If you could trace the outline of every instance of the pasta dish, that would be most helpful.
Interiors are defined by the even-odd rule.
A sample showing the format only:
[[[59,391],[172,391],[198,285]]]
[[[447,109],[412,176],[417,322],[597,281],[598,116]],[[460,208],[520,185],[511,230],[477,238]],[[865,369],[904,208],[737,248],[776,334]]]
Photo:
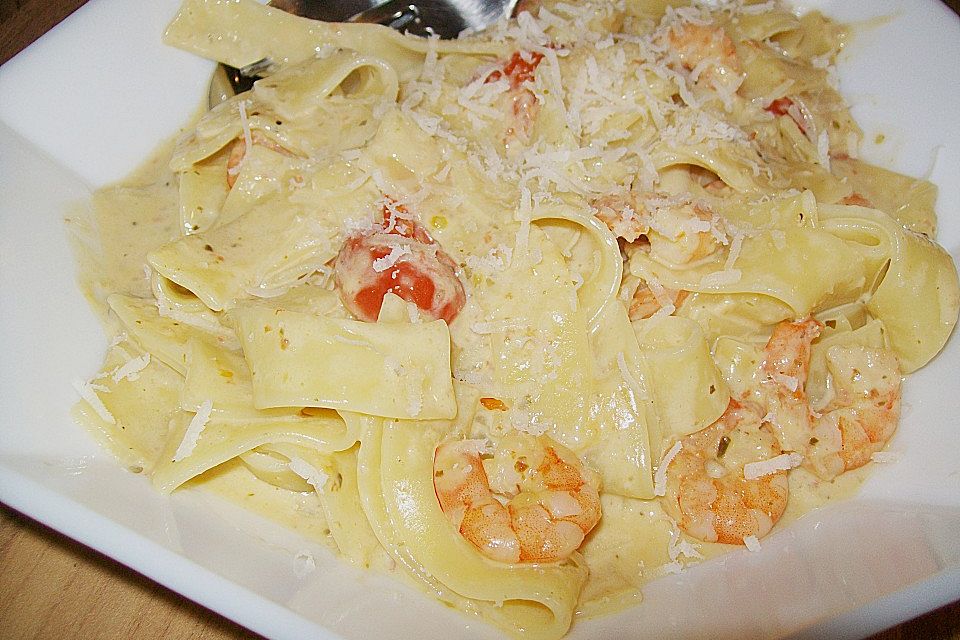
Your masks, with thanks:
[[[780,2],[639,0],[521,3],[516,17],[454,40],[406,36],[381,25],[314,22],[250,1],[185,0],[165,35],[166,43],[236,67],[257,63],[264,75],[248,90],[202,113],[130,179],[95,193],[90,221],[77,223],[86,291],[113,337],[99,374],[77,385],[79,417],[122,463],[166,494],[184,486],[207,487],[288,525],[358,566],[388,572],[518,638],[561,638],[577,616],[599,615],[638,602],[645,583],[734,548],[752,550],[801,512],[854,489],[869,465],[892,459],[885,447],[897,429],[904,376],[924,366],[943,348],[957,321],[960,293],[955,263],[936,242],[935,186],[858,160],[861,134],[836,86],[832,67],[848,33],[819,12],[798,15]]]

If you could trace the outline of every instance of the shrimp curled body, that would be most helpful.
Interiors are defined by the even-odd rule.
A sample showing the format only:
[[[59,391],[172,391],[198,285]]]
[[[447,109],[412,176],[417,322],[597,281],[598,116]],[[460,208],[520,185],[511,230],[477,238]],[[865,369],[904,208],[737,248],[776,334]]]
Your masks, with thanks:
[[[686,23],[670,30],[668,37],[669,43],[683,67],[695,75],[694,80],[705,78],[715,85],[724,85],[734,89],[740,84],[743,71],[734,43],[722,27],[711,25],[702,25]]]
[[[702,541],[744,545],[744,538],[752,536],[759,538],[767,534],[782,515],[787,505],[789,491],[786,471],[780,471],[749,479],[744,474],[744,465],[769,459],[781,453],[775,438],[754,408],[731,400],[725,413],[711,425],[680,440],[681,448],[669,463],[666,473],[667,481],[664,508],[684,532]]]
[[[847,346],[835,345],[828,350],[826,356],[828,368],[834,388],[834,397],[814,423],[814,433],[808,455],[817,474],[828,479],[847,471],[863,466],[871,460],[873,454],[883,449],[896,430],[900,414],[901,379],[898,361],[894,355],[884,350],[876,350],[857,345]]]
[[[441,508],[462,535],[484,555],[493,560],[508,563],[535,563],[562,561],[580,547],[585,537],[600,520],[601,510],[597,479],[577,461],[576,455],[545,436],[536,439],[532,455],[514,456],[512,468],[517,481],[510,490],[504,490],[505,504],[494,494],[483,462],[497,464],[493,457],[482,454],[483,441],[462,440],[441,444],[435,452],[434,471],[434,486]]]
[[[680,267],[697,262],[716,253],[720,246],[717,239],[710,230],[715,215],[710,209],[702,205],[683,201],[670,202],[675,198],[665,193],[652,193],[641,195],[632,193],[628,196],[605,196],[593,201],[593,213],[600,221],[604,222],[614,235],[628,243],[641,243],[654,259],[668,266]]]
[[[807,466],[820,477],[829,480],[846,471],[858,468],[870,461],[872,455],[883,448],[895,432],[899,417],[901,377],[897,357],[890,352],[857,345],[834,345],[827,350],[825,357],[829,374],[831,399],[819,414],[811,409],[806,389],[811,356],[811,346],[824,326],[811,317],[794,322],[782,322],[775,329],[765,348],[763,371],[767,378],[764,388],[769,414],[773,419],[773,426],[782,449],[805,454]]]
[[[789,451],[804,452],[808,445],[813,417],[806,390],[813,342],[821,333],[823,325],[811,316],[793,322],[783,321],[775,327],[764,349],[764,360],[762,366],[764,381],[761,392],[766,401],[768,413],[772,418],[772,427],[783,450]]]

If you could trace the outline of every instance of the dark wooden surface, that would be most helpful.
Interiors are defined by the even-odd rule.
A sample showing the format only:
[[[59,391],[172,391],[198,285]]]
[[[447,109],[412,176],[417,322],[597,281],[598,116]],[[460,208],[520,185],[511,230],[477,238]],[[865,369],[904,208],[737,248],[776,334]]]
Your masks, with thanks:
[[[0,504],[0,637],[15,639],[76,638],[136,638],[143,640],[189,638],[199,640],[255,640],[259,636],[139,575],[116,562]],[[82,5],[87,0],[0,0],[0,63],[5,62]],[[960,640],[960,601],[875,635],[869,640],[916,640],[939,639]],[[960,0],[946,0],[946,4],[960,14]]]

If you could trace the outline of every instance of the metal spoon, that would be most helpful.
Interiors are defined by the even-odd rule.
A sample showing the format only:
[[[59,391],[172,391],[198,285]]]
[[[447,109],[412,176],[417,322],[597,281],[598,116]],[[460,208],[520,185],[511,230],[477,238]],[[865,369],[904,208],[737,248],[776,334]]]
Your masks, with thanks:
[[[388,0],[382,3],[375,0],[272,0],[271,6],[293,14],[312,19],[333,22],[379,23],[409,34],[424,36],[436,35],[442,38],[454,38],[464,30],[479,31],[513,12],[519,0]],[[238,69],[224,65],[219,66],[211,82],[208,104],[212,107],[233,95],[249,90],[255,81],[271,64],[269,60],[264,59]]]

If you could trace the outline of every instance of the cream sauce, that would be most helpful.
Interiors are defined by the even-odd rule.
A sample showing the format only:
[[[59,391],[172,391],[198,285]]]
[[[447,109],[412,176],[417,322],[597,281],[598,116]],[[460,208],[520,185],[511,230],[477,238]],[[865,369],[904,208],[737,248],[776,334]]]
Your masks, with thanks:
[[[263,482],[255,476],[236,458],[216,467],[192,480],[186,485],[209,491],[240,506],[296,532],[309,540],[323,544],[335,551],[336,547],[330,534],[330,529],[320,499],[316,493],[292,491]]]
[[[148,252],[180,236],[178,180],[168,166],[175,142],[173,138],[163,144],[125,180],[96,191],[90,202],[76,206],[66,219],[79,265],[80,286],[90,302],[107,323],[108,332],[118,331],[107,315],[106,296],[115,292],[152,299],[149,270],[145,267]],[[115,455],[134,473],[149,471],[150,464],[160,455],[167,433],[166,425],[172,413],[179,409],[181,377],[154,358],[135,381],[121,381],[142,387],[142,393],[113,394],[108,391],[100,394],[116,425],[110,425],[83,403],[74,408],[74,417],[88,428],[98,441]],[[315,493],[290,491],[260,481],[236,459],[217,466],[184,485],[209,491],[301,534],[306,538],[335,548],[319,498]],[[107,372],[123,364],[130,354],[140,355],[139,349],[126,340],[108,351],[103,370]],[[91,381],[112,390],[113,382],[102,376]]]
[[[602,501],[603,518],[581,550],[592,571],[583,590],[577,612],[578,617],[588,618],[611,614],[642,602],[642,588],[651,581],[668,574],[682,571],[687,567],[744,547],[723,544],[702,542],[679,532],[674,521],[664,512],[658,501],[633,499],[604,494]],[[774,535],[804,515],[827,503],[853,497],[873,468],[869,465],[843,474],[830,481],[823,481],[802,468],[792,470],[789,475],[790,495],[786,511],[769,535]]]
[[[87,296],[105,316],[105,294],[117,291],[140,297],[151,297],[150,280],[144,269],[148,252],[180,235],[177,180],[166,166],[172,150],[172,141],[159,148],[149,160],[122,183],[97,191],[87,214],[81,208],[67,220],[73,233],[81,270],[81,284]],[[581,596],[576,616],[585,618],[604,615],[638,604],[646,583],[740,547],[700,542],[681,533],[657,501],[603,495],[603,518],[581,550],[591,570]],[[315,493],[291,491],[260,481],[236,459],[220,465],[189,482],[188,486],[214,493],[308,538],[337,550],[320,499]],[[826,502],[847,498],[857,492],[870,467],[843,474],[832,481],[823,481],[799,468],[790,474],[790,499],[786,512],[773,533]],[[157,438],[130,438],[120,443],[110,435],[113,430],[88,411],[77,411],[78,418],[94,431],[100,440],[136,473],[159,454]],[[156,363],[157,372],[146,371],[145,381],[161,392],[142,395],[141,416],[157,416],[169,411],[175,389],[164,390],[171,377],[165,365]],[[136,408],[124,407],[122,419],[126,425],[136,423]],[[370,556],[380,555],[378,549],[370,549]],[[153,417],[145,424],[157,424]]]
[[[140,297],[151,297],[149,273],[146,269],[146,256],[151,250],[179,237],[179,212],[177,179],[167,166],[176,140],[170,139],[153,152],[149,158],[127,178],[120,183],[97,190],[89,203],[79,205],[65,218],[79,264],[80,284],[82,290],[98,312],[105,313],[105,299],[108,294],[118,292]]]

